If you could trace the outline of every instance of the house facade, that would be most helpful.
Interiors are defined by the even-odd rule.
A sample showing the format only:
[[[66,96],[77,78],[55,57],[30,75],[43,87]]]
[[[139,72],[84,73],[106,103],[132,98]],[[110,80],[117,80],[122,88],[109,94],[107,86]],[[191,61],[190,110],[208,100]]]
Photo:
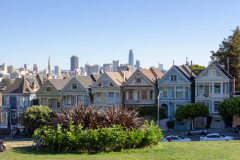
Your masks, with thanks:
[[[211,128],[224,128],[225,126],[223,119],[218,115],[218,111],[217,107],[220,102],[233,96],[235,88],[234,83],[235,85],[234,78],[216,62],[212,62],[196,77],[195,82],[195,101],[204,104],[209,108],[210,116],[212,116]]]
[[[20,124],[19,118],[24,111],[29,107],[37,104],[36,96],[35,93],[39,88],[42,85],[44,76],[37,74],[39,75],[33,76],[25,76],[21,78],[17,78],[14,83],[2,92],[2,105],[0,108],[0,130],[7,131],[5,132],[11,133],[12,130],[16,130],[15,131],[19,130],[23,131],[24,127]]]
[[[123,105],[122,100],[124,99],[123,95],[124,97],[123,83],[133,74],[128,71],[121,71],[119,72],[106,72],[103,74],[101,76],[95,83],[92,87],[93,102],[93,106],[104,107],[106,107],[114,105]]]
[[[157,104],[157,101],[156,101],[158,93],[157,80],[162,78],[163,74],[158,68],[151,68],[149,69],[139,69],[135,71],[132,75],[124,84],[125,97],[124,104],[126,108],[130,108],[137,109],[138,107],[145,106],[152,106]]]
[[[179,66],[173,65],[164,75],[158,82],[158,86],[160,94],[159,99],[159,106],[165,109],[165,112],[168,116],[168,120],[171,121],[175,122],[175,129],[182,130],[190,129],[191,125],[189,120],[180,121],[176,121],[174,115],[174,114],[176,110],[179,106],[191,103],[194,103],[194,80],[196,76],[187,65],[183,65]]]

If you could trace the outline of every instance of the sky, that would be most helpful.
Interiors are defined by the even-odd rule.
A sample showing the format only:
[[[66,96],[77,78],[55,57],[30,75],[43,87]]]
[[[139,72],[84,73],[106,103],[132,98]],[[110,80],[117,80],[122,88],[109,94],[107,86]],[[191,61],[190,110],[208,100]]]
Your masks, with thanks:
[[[79,56],[79,67],[83,66],[87,63],[91,65],[98,64],[101,66],[105,63],[112,63],[112,60],[120,60],[121,65],[128,63],[128,58],[129,50],[132,49],[134,54],[134,61],[139,60],[141,67],[146,68],[153,66],[157,67],[159,63],[163,64],[164,69],[169,69],[173,64],[178,65],[186,64],[186,57],[195,64],[207,66],[210,60],[211,55],[210,51],[217,51],[223,39],[231,35],[233,30],[240,24],[239,0],[233,0],[229,1],[223,0],[204,0],[198,1],[186,0],[122,0],[40,0],[0,0],[0,64],[13,65],[18,68],[28,64],[32,70],[35,62],[41,70],[48,68],[48,60],[50,55],[52,70],[55,66],[60,65],[62,69],[70,70],[70,57],[74,55]]]

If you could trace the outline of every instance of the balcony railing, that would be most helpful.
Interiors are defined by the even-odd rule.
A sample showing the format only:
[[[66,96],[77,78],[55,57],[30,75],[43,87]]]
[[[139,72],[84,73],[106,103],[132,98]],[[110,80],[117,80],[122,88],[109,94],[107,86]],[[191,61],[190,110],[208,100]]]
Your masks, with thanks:
[[[190,100],[190,98],[172,98],[164,97],[160,97],[159,100]]]
[[[130,104],[153,104],[156,102],[153,100],[125,100],[125,103]]]

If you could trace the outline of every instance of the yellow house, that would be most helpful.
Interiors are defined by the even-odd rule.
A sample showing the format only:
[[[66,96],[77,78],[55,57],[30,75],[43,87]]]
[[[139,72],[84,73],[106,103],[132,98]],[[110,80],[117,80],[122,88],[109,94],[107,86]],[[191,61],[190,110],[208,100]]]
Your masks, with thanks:
[[[92,85],[93,105],[94,106],[102,107],[106,106],[119,105],[123,105],[123,101],[124,97],[123,83],[127,81],[127,79],[133,74],[128,71],[122,71],[118,72],[106,72],[98,79],[94,85]]]

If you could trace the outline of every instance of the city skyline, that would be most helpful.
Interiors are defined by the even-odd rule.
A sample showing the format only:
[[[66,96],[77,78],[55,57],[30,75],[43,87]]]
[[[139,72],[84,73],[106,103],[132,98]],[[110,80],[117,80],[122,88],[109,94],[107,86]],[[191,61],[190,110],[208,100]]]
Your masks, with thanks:
[[[232,32],[239,24],[240,17],[238,11],[239,1],[234,0],[230,3],[224,0],[200,1],[195,2],[188,0],[184,1],[164,2],[156,0],[144,1],[142,0],[124,1],[76,1],[74,0],[70,3],[60,0],[58,2],[50,1],[30,1],[26,0],[20,1],[1,1],[1,12],[0,16],[2,24],[0,27],[0,57],[1,55],[0,64],[5,63],[8,65],[13,65],[17,68],[23,68],[24,64],[28,64],[31,69],[35,63],[42,70],[46,68],[47,57],[51,56],[51,65],[54,66],[60,65],[63,70],[69,70],[70,63],[69,58],[73,55],[79,56],[79,66],[84,66],[87,62],[90,64],[101,64],[110,63],[114,60],[119,60],[123,63],[128,63],[128,59],[126,55],[130,49],[133,49],[137,59],[141,62],[141,67],[148,68],[153,65],[157,68],[158,62],[164,65],[164,69],[169,69],[172,65],[173,59],[176,65],[184,64],[186,56],[195,64],[206,66],[210,60],[212,50],[216,51],[224,38],[230,36]]]

